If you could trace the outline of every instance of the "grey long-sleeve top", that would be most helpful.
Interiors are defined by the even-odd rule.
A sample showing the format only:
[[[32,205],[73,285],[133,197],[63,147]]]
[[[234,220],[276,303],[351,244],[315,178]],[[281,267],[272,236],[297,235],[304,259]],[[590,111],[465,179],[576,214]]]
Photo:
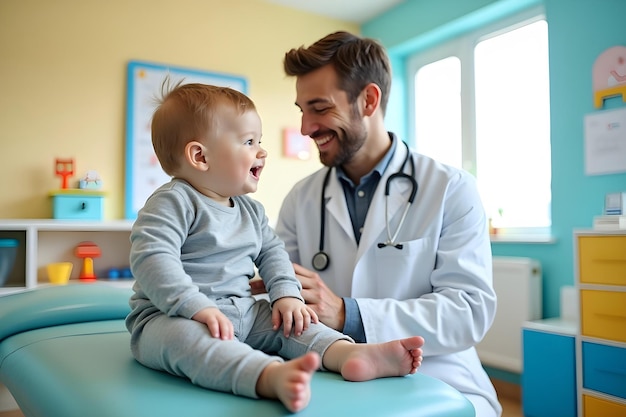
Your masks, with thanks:
[[[249,280],[255,276],[255,264],[266,286],[271,302],[283,297],[295,297],[301,299],[301,285],[294,275],[293,267],[281,241],[270,227],[262,205],[248,196],[232,197],[233,207],[226,207],[199,193],[184,180],[174,179],[154,192],[140,211],[132,229],[130,263],[135,282],[133,295],[130,302],[132,311],[127,321],[132,328],[135,318],[148,316],[157,309],[170,316],[179,316],[190,318],[202,309],[216,306],[214,300],[226,297],[251,297]]]

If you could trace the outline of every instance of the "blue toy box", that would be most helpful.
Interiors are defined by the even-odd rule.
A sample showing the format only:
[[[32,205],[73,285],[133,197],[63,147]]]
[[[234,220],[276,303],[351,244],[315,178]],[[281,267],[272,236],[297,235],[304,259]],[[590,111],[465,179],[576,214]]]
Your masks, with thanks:
[[[74,189],[63,189],[49,193],[52,199],[53,219],[76,220],[103,220],[104,216],[104,199],[105,193],[101,191]]]

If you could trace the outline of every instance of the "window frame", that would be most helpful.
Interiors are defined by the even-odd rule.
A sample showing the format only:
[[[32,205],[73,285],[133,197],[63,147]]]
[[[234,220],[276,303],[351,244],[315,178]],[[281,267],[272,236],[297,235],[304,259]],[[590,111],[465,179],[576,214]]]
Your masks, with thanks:
[[[415,145],[417,126],[415,116],[416,107],[415,82],[417,71],[424,66],[451,56],[455,56],[459,58],[461,65],[461,120],[462,168],[475,176],[477,171],[476,166],[477,155],[476,148],[476,126],[474,54],[475,47],[481,42],[541,20],[547,21],[543,6],[537,6],[469,31],[454,38],[451,38],[417,51],[408,56],[405,62],[407,89],[408,126],[410,141]],[[554,240],[550,237],[551,226],[546,227],[511,227],[499,229],[497,237],[492,235],[492,240],[511,241],[526,241],[541,242]]]

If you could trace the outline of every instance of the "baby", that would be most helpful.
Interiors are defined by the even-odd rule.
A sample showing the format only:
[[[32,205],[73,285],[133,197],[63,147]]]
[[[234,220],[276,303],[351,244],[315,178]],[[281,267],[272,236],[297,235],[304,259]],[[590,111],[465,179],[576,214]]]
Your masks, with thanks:
[[[255,398],[260,397],[278,399],[293,413],[309,404],[311,376],[318,368],[339,373],[347,380],[356,381],[413,374],[421,364],[423,339],[419,336],[378,344],[357,344],[350,338],[320,323],[315,312],[304,303],[299,282],[281,241],[270,227],[262,205],[246,195],[256,191],[267,153],[261,146],[261,120],[252,101],[245,95],[230,88],[199,84],[178,84],[172,87],[165,81],[163,97],[152,118],[152,145],[163,169],[173,179],[153,193],[139,212],[131,234],[131,268],[136,281],[130,303],[132,310],[126,321],[131,337],[131,349],[136,359],[146,366],[184,377],[203,387]],[[255,276],[255,266],[266,286],[269,300],[253,298],[248,280]]]

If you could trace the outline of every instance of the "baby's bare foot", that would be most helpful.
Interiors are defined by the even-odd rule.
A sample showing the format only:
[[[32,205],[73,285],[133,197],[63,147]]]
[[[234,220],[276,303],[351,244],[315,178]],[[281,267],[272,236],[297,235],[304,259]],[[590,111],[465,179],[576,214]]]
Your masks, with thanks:
[[[422,348],[424,341],[422,337],[417,336],[398,340],[385,343],[375,344],[362,344],[358,345],[360,348],[353,351],[344,363],[341,369],[341,373],[344,379],[351,381],[365,381],[378,378],[396,376],[402,376],[415,373],[422,362]]]
[[[279,399],[288,410],[292,412],[296,412],[305,408],[309,403],[311,394],[310,389],[310,383],[312,375],[320,367],[320,359],[318,354],[311,352],[303,356],[284,363],[276,362],[267,366],[262,373],[257,384],[257,393],[262,397]]]

